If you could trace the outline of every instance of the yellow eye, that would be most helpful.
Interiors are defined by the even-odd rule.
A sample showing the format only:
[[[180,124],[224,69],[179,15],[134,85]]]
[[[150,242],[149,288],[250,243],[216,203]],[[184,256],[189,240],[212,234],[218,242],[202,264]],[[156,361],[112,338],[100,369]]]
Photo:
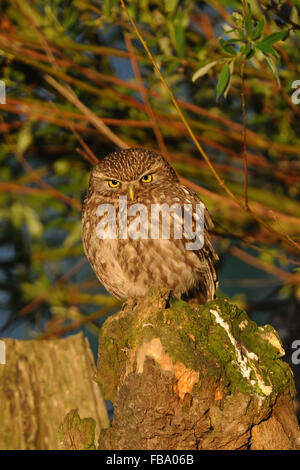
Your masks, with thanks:
[[[148,183],[152,181],[152,175],[148,174],[149,175],[144,175],[141,179],[140,181],[143,183]]]
[[[116,180],[109,180],[108,183],[111,188],[115,188],[119,186],[120,184],[120,182]]]

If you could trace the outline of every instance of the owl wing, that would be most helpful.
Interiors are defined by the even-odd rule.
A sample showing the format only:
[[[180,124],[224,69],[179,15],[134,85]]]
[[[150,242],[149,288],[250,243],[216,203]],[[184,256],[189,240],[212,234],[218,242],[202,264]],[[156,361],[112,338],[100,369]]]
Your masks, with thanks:
[[[209,231],[213,229],[214,225],[208,211],[203,204],[197,193],[184,186],[180,186],[184,194],[184,203],[190,203],[193,207],[193,229],[192,233],[185,233],[186,238],[185,243],[190,242],[192,237],[195,232],[202,241],[202,245],[201,248],[193,250],[199,260],[199,276],[193,289],[187,294],[187,298],[204,303],[208,300],[214,299],[216,290],[218,283],[217,274],[215,268],[215,264],[219,258],[212,245],[209,236]],[[204,217],[204,222],[202,219],[202,233],[197,234],[197,229],[196,218],[199,216],[195,210],[195,204],[201,204],[203,208],[202,213],[202,217]],[[196,238],[194,234],[194,239]]]

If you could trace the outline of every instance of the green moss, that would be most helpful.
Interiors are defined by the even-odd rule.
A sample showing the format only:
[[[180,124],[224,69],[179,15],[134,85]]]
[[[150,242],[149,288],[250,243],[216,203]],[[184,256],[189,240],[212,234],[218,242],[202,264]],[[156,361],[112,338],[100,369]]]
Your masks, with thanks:
[[[128,365],[128,352],[155,337],[159,338],[165,350],[174,362],[181,362],[187,367],[200,371],[199,384],[200,386],[205,374],[227,384],[230,392],[237,390],[247,394],[256,394],[266,397],[286,392],[293,395],[295,391],[291,370],[287,364],[280,360],[280,341],[278,335],[270,325],[259,327],[248,317],[246,313],[224,299],[218,299],[201,306],[188,304],[180,300],[171,300],[168,308],[166,308],[168,296],[166,291],[153,291],[148,297],[141,299],[135,307],[128,305],[123,311],[107,320],[101,330],[99,341],[99,360],[98,373],[100,382],[105,382],[106,398],[112,399],[120,377]]]
[[[58,437],[60,442],[62,443],[62,447],[66,450],[96,450],[95,441],[95,430],[96,424],[94,418],[85,418],[81,419],[78,412],[78,409],[72,409],[66,416],[63,422],[58,431]]]

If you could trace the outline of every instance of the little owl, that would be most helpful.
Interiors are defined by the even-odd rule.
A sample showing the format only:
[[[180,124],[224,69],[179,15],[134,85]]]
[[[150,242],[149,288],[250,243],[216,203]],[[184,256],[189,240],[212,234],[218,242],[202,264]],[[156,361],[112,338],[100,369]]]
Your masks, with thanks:
[[[138,148],[132,148],[111,153],[93,168],[87,193],[84,201],[82,218],[83,228],[83,244],[86,255],[98,279],[111,294],[120,299],[126,299],[145,295],[150,288],[155,286],[169,289],[175,297],[202,303],[214,298],[217,280],[214,264],[218,258],[209,240],[208,231],[213,225],[209,215],[195,192],[180,184],[175,171],[163,157],[151,151]],[[104,204],[113,206],[116,222],[122,217],[119,209],[120,195],[127,203],[127,211],[132,204],[143,205],[149,209],[149,215],[143,224],[147,226],[147,234],[151,233],[151,224],[154,220],[150,217],[152,205],[176,204],[181,211],[188,205],[195,208],[196,204],[201,204],[204,210],[203,241],[200,248],[186,249],[187,235],[183,228],[182,237],[176,237],[173,230],[177,213],[170,211],[170,236],[166,238],[161,233],[162,218],[159,219],[159,237],[143,236],[138,237],[120,236],[120,226],[115,224],[116,237],[112,238],[99,237],[98,224],[101,219],[98,207]],[[195,218],[193,209],[191,221],[195,228]],[[127,217],[127,228],[134,217]],[[145,232],[144,227],[139,227],[141,234]]]

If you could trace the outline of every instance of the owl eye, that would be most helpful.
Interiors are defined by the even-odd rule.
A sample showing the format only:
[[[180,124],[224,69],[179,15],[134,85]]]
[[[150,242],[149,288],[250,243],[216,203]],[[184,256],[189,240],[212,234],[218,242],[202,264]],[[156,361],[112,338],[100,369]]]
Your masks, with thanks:
[[[152,181],[152,175],[150,174],[146,175],[144,175],[141,179],[140,181],[143,183],[148,183]]]
[[[116,180],[109,180],[108,183],[111,188],[115,188],[119,186],[120,184],[120,182]]]

